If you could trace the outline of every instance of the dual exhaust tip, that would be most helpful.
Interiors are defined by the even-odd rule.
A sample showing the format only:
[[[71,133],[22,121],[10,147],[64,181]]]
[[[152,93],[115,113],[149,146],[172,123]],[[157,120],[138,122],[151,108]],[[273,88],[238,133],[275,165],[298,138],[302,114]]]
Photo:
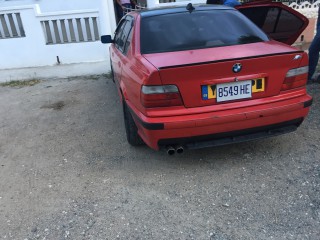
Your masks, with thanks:
[[[179,145],[175,147],[171,146],[167,146],[166,149],[167,154],[172,156],[173,155],[176,153],[181,154],[184,152],[184,147],[180,145]]]

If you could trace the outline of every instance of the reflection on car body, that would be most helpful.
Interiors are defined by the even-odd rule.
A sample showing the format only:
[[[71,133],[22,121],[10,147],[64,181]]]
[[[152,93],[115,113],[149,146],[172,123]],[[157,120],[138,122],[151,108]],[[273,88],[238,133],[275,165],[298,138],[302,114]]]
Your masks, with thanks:
[[[272,136],[294,131],[307,116],[312,100],[306,91],[308,57],[306,53],[290,46],[307,26],[308,21],[304,16],[280,3],[263,2],[242,5],[235,9],[223,6],[195,6],[191,12],[185,6],[139,11],[128,14],[120,21],[113,40],[103,36],[102,41],[110,44],[111,65],[114,79],[122,101],[127,138],[129,143],[133,145],[144,143],[156,150],[167,148],[169,153],[182,152],[185,147],[190,149],[215,146]],[[296,23],[287,25],[288,21]]]

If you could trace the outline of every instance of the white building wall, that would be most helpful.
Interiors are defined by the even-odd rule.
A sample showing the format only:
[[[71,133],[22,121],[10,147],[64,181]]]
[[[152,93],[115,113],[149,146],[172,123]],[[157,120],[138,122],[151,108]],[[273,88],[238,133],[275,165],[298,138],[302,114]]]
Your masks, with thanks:
[[[6,1],[0,0],[0,15],[11,13],[20,13],[25,33],[25,37],[15,38],[0,38],[0,70],[7,69],[25,68],[58,65],[57,57],[59,57],[60,65],[82,63],[105,62],[104,72],[109,71],[109,55],[108,46],[103,44],[99,41],[93,41],[72,43],[54,44],[46,44],[46,36],[44,27],[40,21],[48,21],[57,19],[60,31],[59,19],[72,19],[81,18],[83,33],[87,32],[84,22],[84,18],[97,17],[99,35],[110,34],[114,32],[116,25],[113,5],[113,1],[109,0],[27,0],[20,0]],[[59,37],[63,38],[62,32]],[[78,25],[75,25],[75,32]],[[91,33],[95,32],[91,29]]]
[[[100,0],[12,0],[6,1],[0,0],[0,6],[6,7],[11,6],[18,6],[25,5],[38,4],[43,12],[48,12],[65,11],[74,10],[91,9],[98,6],[100,2]]]

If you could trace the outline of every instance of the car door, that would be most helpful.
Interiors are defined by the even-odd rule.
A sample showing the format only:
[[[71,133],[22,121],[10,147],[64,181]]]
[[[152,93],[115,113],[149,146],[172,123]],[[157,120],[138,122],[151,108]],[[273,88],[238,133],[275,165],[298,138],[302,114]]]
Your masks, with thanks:
[[[296,41],[299,36],[304,30],[308,26],[309,20],[303,15],[289,7],[283,4],[278,2],[266,1],[257,1],[253,2],[249,2],[235,8],[247,17],[265,32],[271,39],[291,45]]]
[[[118,82],[121,89],[126,98],[130,98],[130,100],[137,99],[137,95],[140,91],[140,85],[136,83],[137,77],[135,69],[134,61],[135,57],[132,51],[132,47],[134,23],[134,17],[130,15],[127,15],[125,20],[126,22],[124,27],[123,32],[120,38],[120,43],[118,49],[118,56],[121,62],[121,77]]]
[[[127,41],[130,31],[132,27],[132,16],[128,16],[123,19],[122,19],[117,28],[115,33],[114,42],[111,47],[111,58],[112,66],[114,74],[114,78],[119,82],[121,80],[122,74],[122,69],[124,64],[125,64],[123,56],[126,54],[127,48]]]
[[[111,64],[115,80],[119,81],[121,78],[121,72],[122,64],[120,56],[119,48],[121,48],[121,38],[126,21],[123,18],[118,25],[114,36],[114,42],[111,46],[110,48],[111,60]]]
[[[122,20],[119,32],[114,41],[115,42],[114,47],[114,58],[116,62],[115,64],[117,69],[117,75],[115,75],[116,83],[118,87],[122,89],[124,91],[122,83],[128,79],[130,74],[130,73],[127,72],[130,71],[130,61],[127,55],[128,55],[128,51],[131,44],[132,35],[133,21],[133,17],[129,15],[128,15]]]

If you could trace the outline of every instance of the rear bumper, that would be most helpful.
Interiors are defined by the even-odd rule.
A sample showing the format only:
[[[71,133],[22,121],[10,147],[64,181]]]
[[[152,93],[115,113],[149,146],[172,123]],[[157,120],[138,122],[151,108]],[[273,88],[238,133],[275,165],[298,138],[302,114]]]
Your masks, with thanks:
[[[164,139],[159,141],[158,143],[159,147],[171,145],[176,145],[177,142],[185,148],[190,149],[197,149],[224,145],[243,142],[265,138],[279,135],[295,131],[302,122],[304,118],[300,118],[289,121],[271,125],[254,128],[222,133],[194,137],[173,139]]]
[[[156,118],[140,117],[132,111],[135,120],[138,128],[139,134],[147,145],[156,150],[167,145],[182,145],[186,148],[192,149],[205,147],[216,146],[262,138],[278,135],[294,131],[302,122],[307,115],[313,99],[308,95],[304,95],[296,98],[275,102],[246,107],[200,114],[194,114],[182,116],[158,117]]]

